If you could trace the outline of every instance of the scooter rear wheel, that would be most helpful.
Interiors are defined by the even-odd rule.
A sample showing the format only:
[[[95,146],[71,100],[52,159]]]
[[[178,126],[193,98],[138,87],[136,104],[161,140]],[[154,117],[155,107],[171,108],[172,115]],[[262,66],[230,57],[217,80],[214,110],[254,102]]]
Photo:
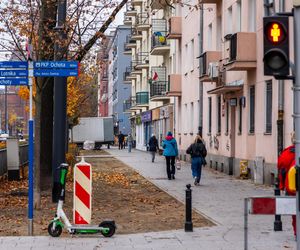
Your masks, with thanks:
[[[109,228],[109,231],[107,232],[105,232],[101,230],[101,234],[105,237],[109,237],[113,236],[116,230],[116,227],[114,223],[106,222],[101,222],[99,225],[99,227]]]
[[[53,237],[58,237],[60,236],[62,232],[62,228],[61,225],[58,224],[57,223],[53,229],[53,223],[55,222],[51,222],[48,226],[48,233]]]

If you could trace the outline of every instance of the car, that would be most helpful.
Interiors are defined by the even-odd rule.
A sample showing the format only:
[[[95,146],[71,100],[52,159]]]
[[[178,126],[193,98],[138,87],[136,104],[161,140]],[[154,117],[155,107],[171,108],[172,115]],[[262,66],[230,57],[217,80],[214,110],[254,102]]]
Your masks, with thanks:
[[[0,141],[6,141],[9,136],[10,135],[4,133],[0,135]]]

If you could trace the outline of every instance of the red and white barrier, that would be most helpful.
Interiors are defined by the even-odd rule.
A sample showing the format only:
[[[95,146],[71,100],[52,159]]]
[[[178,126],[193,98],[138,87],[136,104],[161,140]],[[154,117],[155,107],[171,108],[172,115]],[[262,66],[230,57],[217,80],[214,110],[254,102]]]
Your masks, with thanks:
[[[82,160],[74,166],[74,191],[73,198],[74,196],[73,205],[73,220],[75,224],[90,224],[91,222],[92,196],[91,198],[92,192],[92,168],[90,164],[84,161],[84,159],[82,156]]]
[[[249,208],[249,212],[250,214],[275,215],[275,214],[280,215],[295,215],[296,213],[296,198],[292,196],[288,196],[286,197],[253,197],[248,199],[248,200],[250,204]]]
[[[281,196],[279,197],[255,197],[245,198],[244,203],[244,250],[248,250],[248,214],[259,215],[296,215],[296,196]]]

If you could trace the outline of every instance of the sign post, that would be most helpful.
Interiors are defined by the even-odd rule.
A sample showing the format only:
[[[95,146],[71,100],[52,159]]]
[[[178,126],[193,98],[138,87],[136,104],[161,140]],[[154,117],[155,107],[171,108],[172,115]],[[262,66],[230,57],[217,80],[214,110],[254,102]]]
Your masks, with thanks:
[[[34,178],[34,141],[33,136],[34,132],[33,111],[33,102],[32,104],[33,96],[33,62],[29,60],[28,76],[29,74],[29,88],[30,92],[29,101],[29,123],[28,121],[29,127],[29,160],[28,181],[28,186],[29,190],[28,199],[28,235],[31,236],[33,235],[33,205],[34,201],[33,198],[34,192],[33,194],[34,184],[33,180]]]

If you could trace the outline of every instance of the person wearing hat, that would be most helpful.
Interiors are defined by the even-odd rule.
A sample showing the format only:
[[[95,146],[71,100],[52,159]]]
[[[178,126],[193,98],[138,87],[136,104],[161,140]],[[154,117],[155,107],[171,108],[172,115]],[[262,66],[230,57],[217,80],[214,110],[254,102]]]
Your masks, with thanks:
[[[163,156],[165,156],[166,161],[166,165],[167,175],[169,180],[174,179],[175,179],[175,159],[178,155],[178,150],[177,143],[171,132],[168,132],[167,135],[163,141],[162,146],[164,150],[163,152]]]

